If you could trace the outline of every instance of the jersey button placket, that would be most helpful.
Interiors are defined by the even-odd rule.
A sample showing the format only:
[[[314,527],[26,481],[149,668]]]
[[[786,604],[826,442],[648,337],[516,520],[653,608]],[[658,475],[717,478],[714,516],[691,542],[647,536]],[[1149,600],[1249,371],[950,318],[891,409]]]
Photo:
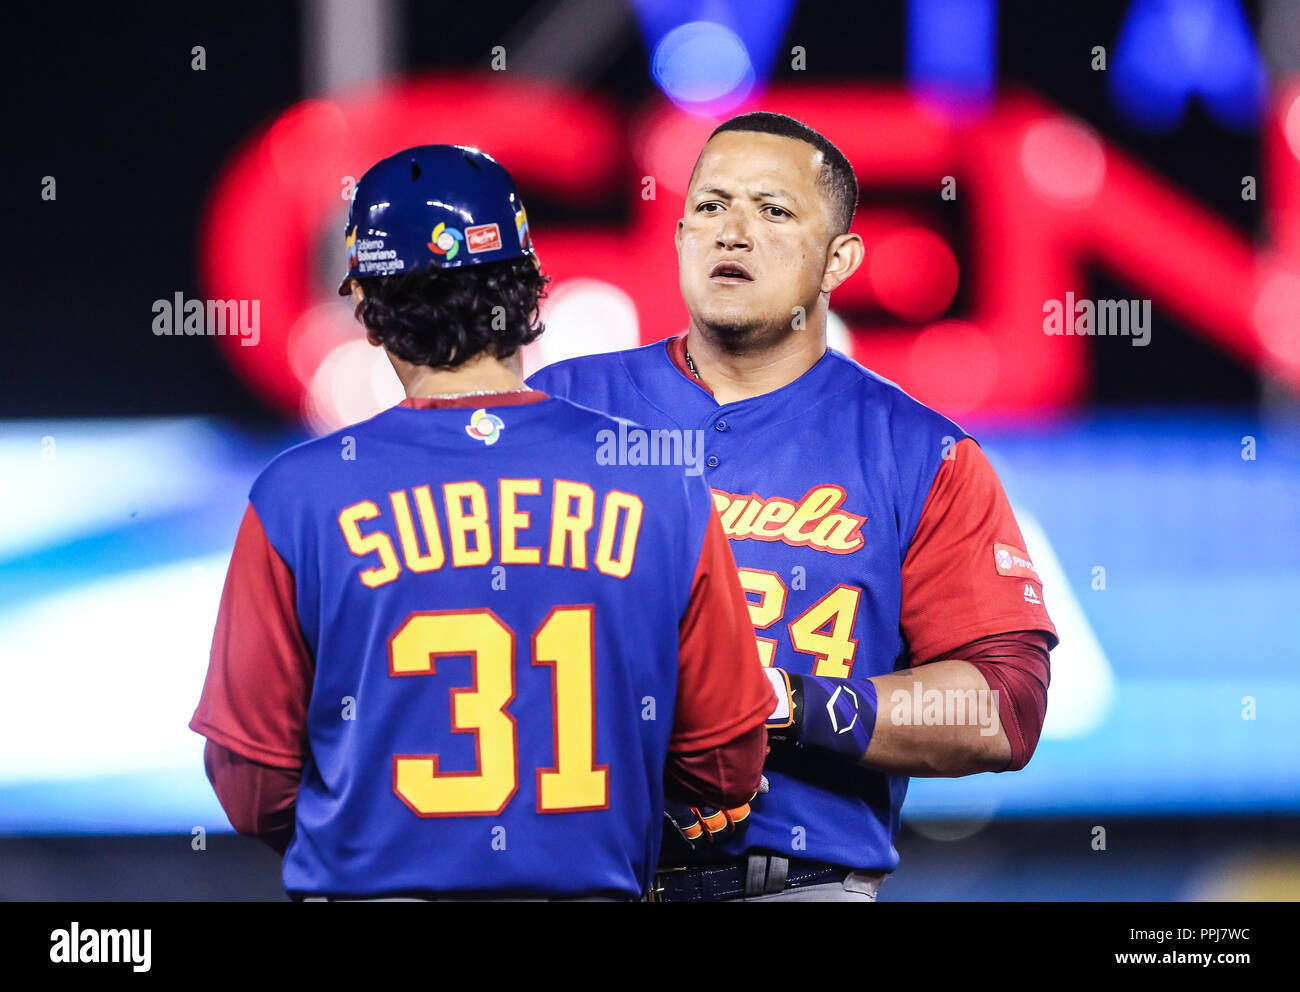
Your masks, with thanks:
[[[725,418],[719,417],[712,425],[719,434],[725,434],[731,431],[731,426]],[[716,468],[720,461],[717,455],[709,455],[704,463],[710,468]]]

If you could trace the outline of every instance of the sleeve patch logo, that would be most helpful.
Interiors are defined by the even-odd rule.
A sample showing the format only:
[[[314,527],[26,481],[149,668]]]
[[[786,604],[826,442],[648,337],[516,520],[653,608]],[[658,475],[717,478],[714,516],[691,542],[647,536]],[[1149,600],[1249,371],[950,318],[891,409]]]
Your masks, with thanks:
[[[1037,571],[1025,552],[1010,545],[998,543],[994,545],[995,566],[998,573],[1002,575],[1032,579],[1036,582],[1042,583]]]

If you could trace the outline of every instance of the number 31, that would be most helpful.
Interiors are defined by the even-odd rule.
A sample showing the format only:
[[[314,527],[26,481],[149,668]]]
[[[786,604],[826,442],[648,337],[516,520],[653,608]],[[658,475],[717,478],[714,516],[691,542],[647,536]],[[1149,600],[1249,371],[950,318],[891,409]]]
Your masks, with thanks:
[[[393,792],[421,817],[486,816],[501,814],[518,789],[519,775],[516,721],[507,709],[515,695],[515,632],[490,610],[412,612],[389,640],[389,674],[395,677],[435,675],[438,657],[471,657],[474,684],[451,689],[451,732],[475,734],[477,761],[473,771],[440,772],[438,754],[394,754],[393,759]],[[594,606],[556,606],[531,636],[531,665],[553,668],[552,715],[555,767],[537,770],[537,813],[559,813],[609,808],[608,766],[595,766]]]

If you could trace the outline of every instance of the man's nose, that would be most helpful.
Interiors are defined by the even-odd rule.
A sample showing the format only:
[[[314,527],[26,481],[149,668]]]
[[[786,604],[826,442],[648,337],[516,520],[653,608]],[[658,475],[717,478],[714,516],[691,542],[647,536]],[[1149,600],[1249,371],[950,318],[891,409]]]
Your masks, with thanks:
[[[719,248],[743,250],[749,248],[749,240],[747,226],[745,219],[733,211],[727,215],[720,228],[716,237],[716,243]]]

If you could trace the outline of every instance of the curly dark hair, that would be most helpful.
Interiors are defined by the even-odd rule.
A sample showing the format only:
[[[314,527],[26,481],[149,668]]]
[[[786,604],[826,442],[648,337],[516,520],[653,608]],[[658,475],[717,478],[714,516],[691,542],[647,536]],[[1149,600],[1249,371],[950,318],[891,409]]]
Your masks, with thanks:
[[[398,275],[358,278],[365,295],[355,308],[355,316],[367,328],[370,338],[406,362],[438,368],[455,368],[485,351],[500,359],[508,358],[543,333],[539,307],[551,279],[541,273],[530,256],[506,261],[447,269],[432,267]]]

